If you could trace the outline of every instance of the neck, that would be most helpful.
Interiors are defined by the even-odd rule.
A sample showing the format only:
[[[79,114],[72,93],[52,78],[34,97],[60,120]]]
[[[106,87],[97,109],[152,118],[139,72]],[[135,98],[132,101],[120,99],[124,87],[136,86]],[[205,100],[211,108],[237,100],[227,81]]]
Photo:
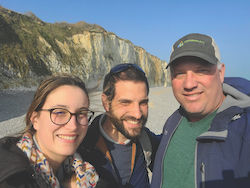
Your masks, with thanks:
[[[60,159],[55,159],[57,160],[52,159],[47,156],[46,157],[47,161],[48,159],[49,164],[53,170],[54,174],[57,174],[57,172],[60,166],[63,162],[65,159],[66,158]]]
[[[109,118],[108,116],[102,125],[103,129],[108,136],[113,140],[118,143],[123,143],[127,140],[128,140],[122,133],[117,130],[117,129],[112,123]]]

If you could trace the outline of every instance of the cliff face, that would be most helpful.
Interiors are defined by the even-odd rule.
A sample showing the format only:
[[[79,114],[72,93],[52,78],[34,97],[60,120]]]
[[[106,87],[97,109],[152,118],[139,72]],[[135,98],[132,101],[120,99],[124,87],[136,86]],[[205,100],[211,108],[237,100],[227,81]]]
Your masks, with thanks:
[[[135,63],[142,67],[149,79],[150,86],[167,86],[167,81],[166,62],[146,52],[143,48],[133,45],[130,41],[120,38],[113,33],[108,32],[98,25],[81,22],[75,24],[61,23],[50,24],[42,21],[30,13],[26,15],[19,14],[9,10],[0,7],[0,89],[22,86],[29,87],[37,84],[45,76],[57,73],[70,73],[80,76],[90,88],[96,86],[99,90],[104,76],[109,70],[113,66],[120,63]]]

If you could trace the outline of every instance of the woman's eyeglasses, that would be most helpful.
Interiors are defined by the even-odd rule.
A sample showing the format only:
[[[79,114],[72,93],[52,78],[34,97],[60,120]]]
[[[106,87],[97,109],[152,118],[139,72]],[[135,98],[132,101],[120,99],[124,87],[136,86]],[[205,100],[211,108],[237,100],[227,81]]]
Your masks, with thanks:
[[[82,126],[88,125],[88,124],[93,117],[94,116],[94,112],[88,109],[82,109],[79,111],[75,113],[72,113],[66,109],[62,108],[53,108],[51,109],[41,109],[38,111],[49,111],[50,113],[50,118],[53,123],[57,125],[64,125],[68,123],[73,115],[77,116],[76,117],[77,123],[80,125],[84,125]]]
[[[130,68],[133,68],[141,72],[145,75],[145,73],[141,68],[141,66],[140,68],[137,64],[127,63],[123,63],[125,64],[121,64],[117,65],[110,70],[110,74],[114,74],[122,72]]]

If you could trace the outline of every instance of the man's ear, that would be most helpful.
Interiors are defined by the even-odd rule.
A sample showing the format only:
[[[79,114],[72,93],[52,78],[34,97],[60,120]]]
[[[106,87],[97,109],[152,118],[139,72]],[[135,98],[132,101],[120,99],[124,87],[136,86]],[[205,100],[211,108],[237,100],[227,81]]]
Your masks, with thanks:
[[[221,69],[219,71],[221,83],[225,82],[224,81],[225,69],[225,65],[223,62],[221,65]]]
[[[107,94],[106,96],[103,92],[101,96],[103,106],[106,112],[109,112],[109,105],[110,101],[108,99]]]
[[[39,129],[38,123],[38,119],[39,115],[38,112],[34,111],[31,116],[30,119],[30,120],[32,124],[34,129],[37,130]]]

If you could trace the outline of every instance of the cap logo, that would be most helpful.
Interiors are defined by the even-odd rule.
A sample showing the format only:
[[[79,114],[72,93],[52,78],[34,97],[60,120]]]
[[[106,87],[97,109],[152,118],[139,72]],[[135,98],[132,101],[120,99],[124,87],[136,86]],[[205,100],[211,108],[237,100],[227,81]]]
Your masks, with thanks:
[[[184,45],[182,40],[178,45],[177,48],[182,47]]]
[[[192,42],[195,43],[205,44],[205,42],[200,40],[193,39],[189,39],[187,40],[183,41],[185,42],[181,41],[177,46],[177,48],[179,48],[183,46],[184,44]]]

